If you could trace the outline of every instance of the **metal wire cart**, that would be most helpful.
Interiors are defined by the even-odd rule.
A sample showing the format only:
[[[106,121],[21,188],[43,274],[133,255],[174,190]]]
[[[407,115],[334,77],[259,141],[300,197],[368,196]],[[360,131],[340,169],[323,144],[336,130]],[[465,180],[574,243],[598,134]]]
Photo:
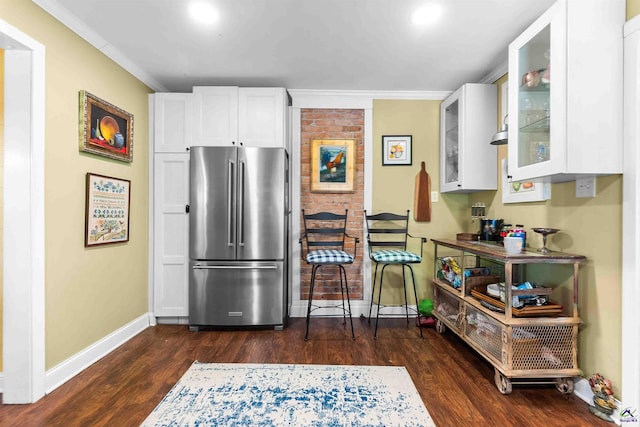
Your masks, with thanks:
[[[524,251],[515,255],[507,254],[501,245],[489,242],[432,239],[435,245],[434,268],[434,311],[437,332],[443,333],[449,328],[494,366],[496,387],[504,394],[512,393],[512,383],[527,384],[554,383],[559,391],[566,394],[573,392],[573,377],[582,373],[577,364],[577,344],[578,328],[581,322],[578,316],[578,278],[579,266],[587,257],[557,252],[542,253],[533,251]],[[572,281],[573,287],[572,304],[560,305],[549,300],[561,293],[559,284],[564,280]],[[535,269],[545,277],[544,286],[532,285],[527,281],[527,266],[538,265]],[[545,270],[552,268],[551,264],[566,264],[565,272],[559,275],[545,274]]]

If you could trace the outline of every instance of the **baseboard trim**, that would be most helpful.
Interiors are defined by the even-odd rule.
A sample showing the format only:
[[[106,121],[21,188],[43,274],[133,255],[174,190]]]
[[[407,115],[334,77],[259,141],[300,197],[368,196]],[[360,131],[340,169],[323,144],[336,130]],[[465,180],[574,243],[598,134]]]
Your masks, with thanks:
[[[189,317],[187,316],[174,316],[166,317],[168,316],[163,316],[161,317],[155,317],[154,320],[157,324],[176,325],[189,325]]]
[[[45,392],[48,394],[75,376],[88,367],[120,346],[150,326],[151,324],[150,320],[153,316],[149,313],[146,313],[98,341],[51,369],[45,372]]]

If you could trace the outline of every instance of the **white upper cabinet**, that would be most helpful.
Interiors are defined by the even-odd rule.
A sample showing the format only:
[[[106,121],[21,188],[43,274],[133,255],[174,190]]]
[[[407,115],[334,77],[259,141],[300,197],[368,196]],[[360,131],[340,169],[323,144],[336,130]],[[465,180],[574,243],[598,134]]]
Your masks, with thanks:
[[[625,0],[559,0],[515,40],[509,45],[509,131],[508,152],[509,172],[514,181],[547,177],[553,182],[574,180],[581,175],[597,175],[622,173],[622,145],[623,25],[625,21]]]
[[[285,147],[286,123],[286,112],[288,101],[285,88],[249,88],[227,87],[193,87],[193,110],[192,125],[193,129],[192,146],[222,146],[237,145],[265,147]]]
[[[193,133],[192,146],[224,146],[233,145],[238,142],[238,87],[193,87],[193,110],[192,121]]]
[[[496,131],[497,117],[497,87],[492,84],[465,84],[441,103],[440,186],[440,192],[469,192],[487,190],[497,190],[497,148],[489,144],[492,136]]]
[[[188,124],[191,117],[191,93],[157,93],[149,96],[154,107],[153,109],[154,119],[153,123],[154,129],[153,137],[154,139],[154,151],[161,153],[163,152],[184,153],[191,144],[191,128]]]
[[[238,134],[240,143],[246,146],[263,147],[283,147],[285,143],[286,127],[286,116],[288,101],[286,90],[282,88],[239,88],[238,112]]]

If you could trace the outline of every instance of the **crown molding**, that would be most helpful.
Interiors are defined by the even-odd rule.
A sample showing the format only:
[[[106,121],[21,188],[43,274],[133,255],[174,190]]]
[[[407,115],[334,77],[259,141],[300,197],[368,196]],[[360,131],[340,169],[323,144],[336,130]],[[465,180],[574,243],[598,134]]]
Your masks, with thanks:
[[[453,92],[449,91],[369,91],[335,90],[297,89],[287,89],[292,99],[292,107],[297,108],[372,108],[373,100],[443,100]]]

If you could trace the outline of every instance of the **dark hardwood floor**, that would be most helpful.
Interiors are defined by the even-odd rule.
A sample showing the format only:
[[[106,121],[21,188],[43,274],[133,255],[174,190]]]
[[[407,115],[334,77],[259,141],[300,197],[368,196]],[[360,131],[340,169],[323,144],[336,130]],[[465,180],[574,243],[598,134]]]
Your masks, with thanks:
[[[587,404],[573,395],[563,395],[552,385],[514,385],[511,395],[502,395],[494,385],[494,369],[451,332],[441,335],[432,328],[424,329],[424,339],[420,339],[415,323],[408,327],[404,319],[380,319],[379,340],[373,340],[372,329],[365,319],[354,319],[356,341],[350,339],[350,330],[342,325],[342,318],[314,318],[311,323],[310,341],[304,342],[304,319],[291,319],[284,331],[264,330],[203,331],[190,333],[187,326],[161,325],[149,328],[36,403],[29,405],[0,405],[0,426],[138,426],[154,408],[194,361],[232,363],[336,364],[405,366],[437,426],[612,426],[589,413]]]

